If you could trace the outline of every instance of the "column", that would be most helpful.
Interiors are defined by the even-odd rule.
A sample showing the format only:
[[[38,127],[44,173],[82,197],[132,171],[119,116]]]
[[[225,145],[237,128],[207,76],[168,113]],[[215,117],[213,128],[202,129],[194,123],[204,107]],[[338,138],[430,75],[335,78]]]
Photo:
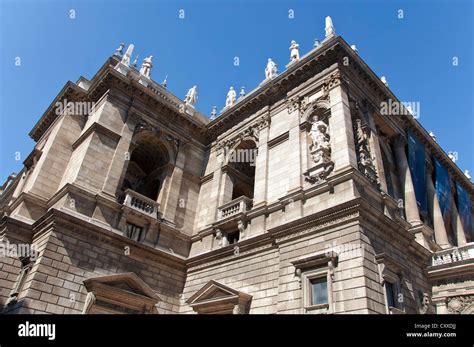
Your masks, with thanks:
[[[176,160],[174,168],[170,178],[169,187],[164,200],[164,206],[160,206],[160,210],[161,210],[163,214],[163,218],[171,222],[174,222],[176,211],[178,204],[180,190],[182,181],[185,162],[186,154],[185,155],[186,145],[180,141],[179,151]]]
[[[438,199],[432,179],[432,172],[433,168],[430,162],[427,166],[426,175],[428,202],[430,210],[431,215],[433,220],[433,225],[436,243],[442,247],[442,248],[446,248],[450,247],[444,222]]]
[[[368,116],[369,125],[371,130],[371,135],[369,139],[369,145],[373,154],[375,158],[375,167],[380,185],[381,191],[388,192],[386,179],[385,176],[385,170],[383,164],[382,154],[380,146],[377,126],[375,124],[371,113]]]
[[[398,134],[394,141],[394,145],[395,155],[398,166],[398,171],[400,176],[400,180],[402,192],[402,196],[404,200],[406,218],[409,223],[413,226],[422,223],[420,219],[416,199],[415,192],[407,158],[405,152],[405,148],[406,142],[405,138]]]
[[[467,242],[462,223],[456,204],[453,201],[453,209],[452,214],[453,212],[453,217],[452,221],[454,229],[456,232],[457,245],[458,247],[466,245]]]

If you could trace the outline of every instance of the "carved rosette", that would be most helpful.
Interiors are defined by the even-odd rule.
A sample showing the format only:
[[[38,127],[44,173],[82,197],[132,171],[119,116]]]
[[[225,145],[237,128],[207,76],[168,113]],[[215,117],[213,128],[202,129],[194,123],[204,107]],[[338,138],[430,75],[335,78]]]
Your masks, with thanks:
[[[472,305],[474,305],[474,295],[466,295],[468,296],[463,296],[449,297],[447,300],[447,308],[449,313],[454,314],[460,314],[462,313]]]

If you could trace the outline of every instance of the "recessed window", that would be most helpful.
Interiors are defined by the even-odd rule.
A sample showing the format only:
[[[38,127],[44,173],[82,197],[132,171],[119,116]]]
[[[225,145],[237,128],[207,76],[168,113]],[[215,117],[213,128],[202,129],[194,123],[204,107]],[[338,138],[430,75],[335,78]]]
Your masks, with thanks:
[[[126,237],[138,242],[141,241],[143,232],[143,228],[133,224],[129,223],[127,223],[126,226]]]
[[[311,290],[311,303],[312,305],[316,305],[327,304],[328,302],[327,280],[326,278],[315,278],[317,279],[312,279],[310,280]]]
[[[229,244],[233,244],[238,242],[239,240],[239,231],[235,231],[237,232],[228,233],[227,236],[228,245]]]
[[[397,301],[396,294],[397,296],[396,286],[394,283],[386,282],[385,281],[385,286],[387,299],[387,303],[389,307],[397,307]]]
[[[25,257],[21,257],[20,259],[21,263],[21,268],[19,276],[14,288],[10,294],[10,299],[9,297],[8,303],[11,304],[15,302],[19,294],[23,288],[27,276],[32,266],[32,263],[29,256]]]

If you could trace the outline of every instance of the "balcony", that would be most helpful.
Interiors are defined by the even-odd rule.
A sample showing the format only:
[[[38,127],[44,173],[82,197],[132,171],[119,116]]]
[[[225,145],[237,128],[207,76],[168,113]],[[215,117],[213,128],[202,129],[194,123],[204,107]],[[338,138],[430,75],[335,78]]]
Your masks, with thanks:
[[[245,196],[241,196],[219,207],[218,208],[218,221],[230,218],[237,215],[245,213],[251,209],[252,207],[253,200]]]
[[[127,189],[122,197],[123,200],[122,204],[133,210],[137,211],[153,218],[159,218],[159,203],[132,190]]]
[[[460,247],[454,247],[439,251],[433,254],[431,261],[431,266],[427,268],[428,276],[431,280],[438,280],[457,277],[474,275],[474,243],[470,243]]]
[[[474,243],[470,243],[466,245],[461,247],[453,247],[453,248],[437,252],[433,255],[432,260],[432,266],[436,266],[440,265],[449,264],[471,259],[474,259]]]

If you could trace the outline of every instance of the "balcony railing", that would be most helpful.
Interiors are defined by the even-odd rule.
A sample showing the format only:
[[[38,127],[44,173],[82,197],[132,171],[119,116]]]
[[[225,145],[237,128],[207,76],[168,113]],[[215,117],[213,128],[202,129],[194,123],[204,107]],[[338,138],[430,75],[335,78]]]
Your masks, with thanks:
[[[159,218],[159,203],[132,190],[128,189],[124,193],[123,205],[155,218]]]
[[[432,260],[432,266],[437,266],[447,264],[455,263],[461,261],[470,259],[474,259],[474,243],[470,243],[466,245],[459,247],[455,247],[437,252],[433,255]]]
[[[252,199],[245,196],[240,197],[235,199],[223,205],[218,208],[218,220],[222,220],[231,217],[240,213],[244,213],[252,208]]]

